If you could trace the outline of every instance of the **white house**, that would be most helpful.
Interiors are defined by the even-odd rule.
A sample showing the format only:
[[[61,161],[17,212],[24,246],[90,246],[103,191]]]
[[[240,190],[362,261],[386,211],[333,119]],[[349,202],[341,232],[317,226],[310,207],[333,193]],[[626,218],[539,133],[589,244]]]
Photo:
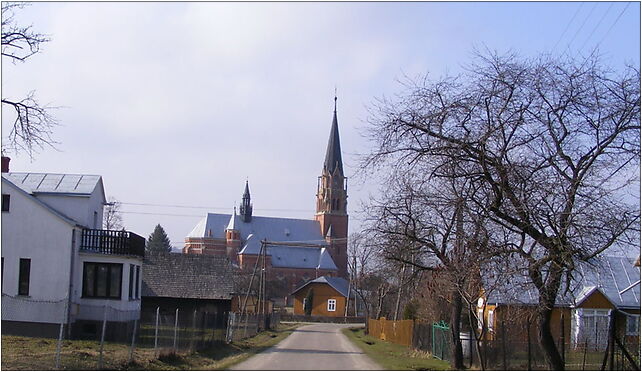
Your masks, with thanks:
[[[107,320],[113,322],[126,322],[139,318],[142,271],[145,239],[131,232],[102,230],[103,207],[106,203],[102,176],[64,174],[8,172],[8,161],[3,158],[2,181],[2,332],[30,335],[57,335],[60,324],[64,323],[68,331],[78,335],[93,334],[99,330],[98,324],[107,313]]]

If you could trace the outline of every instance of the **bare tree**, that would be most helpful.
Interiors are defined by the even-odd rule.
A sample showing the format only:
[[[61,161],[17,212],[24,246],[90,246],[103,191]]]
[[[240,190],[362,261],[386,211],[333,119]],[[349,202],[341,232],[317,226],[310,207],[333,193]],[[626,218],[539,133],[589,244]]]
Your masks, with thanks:
[[[552,310],[559,291],[567,289],[578,261],[587,261],[614,245],[637,242],[636,228],[639,223],[639,202],[628,202],[622,192],[633,182],[639,182],[640,132],[640,74],[636,68],[626,67],[615,73],[604,67],[596,56],[580,61],[555,59],[549,56],[528,60],[511,55],[504,56],[489,53],[479,55],[463,75],[406,84],[407,91],[394,101],[383,99],[377,104],[370,121],[370,133],[376,147],[366,161],[366,166],[375,167],[388,164],[398,168],[424,164],[429,174],[447,164],[459,164],[462,173],[456,176],[471,182],[479,191],[469,200],[498,226],[510,233],[515,243],[504,251],[522,263],[539,295],[537,312],[538,342],[551,369],[564,369],[564,364],[554,342],[550,327]]]
[[[32,158],[35,148],[42,148],[46,145],[51,146],[55,145],[55,141],[51,137],[54,127],[58,125],[57,121],[50,115],[50,111],[56,107],[41,105],[36,99],[33,90],[25,98],[15,99],[3,96],[2,103],[5,107],[9,107],[15,112],[15,118],[8,136],[7,146],[2,151],[26,151]],[[21,26],[16,24],[14,19],[15,10],[25,7],[25,3],[2,2],[2,26],[1,35],[2,57],[14,62],[24,62],[29,58],[40,51],[41,44],[48,42],[49,38],[42,34],[33,31],[31,26]]]
[[[375,202],[370,208],[371,231],[375,237],[375,241],[386,242],[380,247],[388,259],[398,261],[402,264],[401,270],[402,274],[406,266],[416,268],[421,271],[438,269],[440,275],[445,278],[444,285],[440,289],[449,305],[450,321],[453,342],[452,365],[455,369],[463,369],[463,357],[461,341],[459,337],[462,312],[476,302],[479,292],[480,265],[495,257],[499,253],[491,239],[491,234],[487,229],[487,217],[471,206],[471,201],[477,191],[475,183],[455,177],[459,170],[456,163],[446,165],[432,176],[426,176],[422,169],[407,169],[388,185],[388,189],[381,200]],[[389,244],[395,240],[399,244]],[[402,288],[408,283],[403,283]]]
[[[119,230],[124,229],[123,221],[121,211],[121,202],[112,196],[113,197],[109,197],[108,201],[105,206],[104,210],[103,219],[103,228],[107,230]]]

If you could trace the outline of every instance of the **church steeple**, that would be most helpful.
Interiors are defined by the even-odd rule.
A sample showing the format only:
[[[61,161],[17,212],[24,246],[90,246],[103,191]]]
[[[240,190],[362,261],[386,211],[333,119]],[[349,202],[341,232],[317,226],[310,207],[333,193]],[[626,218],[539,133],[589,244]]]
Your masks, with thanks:
[[[337,98],[335,93],[333,118],[321,176],[318,179],[316,212],[315,219],[319,222],[322,234],[329,245],[328,250],[339,270],[339,276],[347,279],[347,247],[348,225],[347,202],[347,179],[344,174],[341,151],[337,115]]]
[[[343,170],[338,125],[336,105],[337,101],[336,95],[334,99],[335,102],[332,125],[330,135],[328,142],[324,164],[324,171],[326,171],[330,174],[334,174],[337,170],[342,177],[344,175]]]
[[[252,207],[250,194],[248,181],[246,180],[245,190],[242,197],[242,201],[240,207],[240,213],[242,221],[247,223],[251,221],[252,215]]]

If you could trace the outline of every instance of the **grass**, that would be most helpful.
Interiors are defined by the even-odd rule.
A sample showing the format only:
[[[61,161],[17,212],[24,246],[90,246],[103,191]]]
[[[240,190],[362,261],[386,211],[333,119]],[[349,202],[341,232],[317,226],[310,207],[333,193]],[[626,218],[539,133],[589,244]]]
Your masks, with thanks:
[[[278,343],[290,334],[299,324],[282,324],[277,330],[262,332],[254,337],[228,344],[220,343],[208,349],[192,353],[164,353],[156,359],[153,348],[137,348],[134,353],[134,363],[128,363],[129,351],[128,345],[113,343],[105,343],[103,357],[104,363],[102,369],[107,370],[218,370],[228,368]],[[2,335],[0,369],[5,370],[55,370],[55,360],[57,340],[53,339]],[[99,348],[99,343],[95,341],[72,340],[63,342],[63,346],[61,350],[61,369],[70,370],[98,370]]]
[[[356,345],[360,348],[377,363],[386,370],[450,370],[450,364],[432,357],[430,354],[424,352],[411,349],[405,346],[383,341],[373,337],[364,334],[364,328],[346,328],[341,331]]]

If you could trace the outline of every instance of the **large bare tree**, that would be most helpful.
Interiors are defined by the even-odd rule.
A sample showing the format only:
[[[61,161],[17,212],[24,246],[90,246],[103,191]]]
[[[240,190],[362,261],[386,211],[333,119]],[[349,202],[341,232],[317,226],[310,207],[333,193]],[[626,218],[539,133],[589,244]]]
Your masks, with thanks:
[[[25,151],[32,157],[35,149],[56,145],[52,138],[53,128],[59,124],[50,113],[54,107],[40,104],[32,91],[24,98],[12,98],[4,95],[1,99],[3,106],[10,108],[14,113],[15,117],[5,145],[3,145],[3,152],[16,151]],[[42,44],[50,41],[47,36],[33,31],[31,26],[20,26],[15,21],[15,11],[24,7],[26,3],[10,2],[3,2],[1,7],[2,13],[1,46],[3,59],[16,63],[25,61],[39,52]]]
[[[395,99],[382,99],[376,104],[370,119],[369,133],[376,146],[364,164],[372,168],[389,165],[398,169],[414,165],[422,165],[427,175],[455,162],[461,171],[456,176],[474,185],[477,191],[468,201],[496,225],[513,236],[515,244],[506,246],[506,252],[522,263],[539,295],[537,312],[538,342],[551,369],[564,369],[564,364],[554,342],[550,327],[552,309],[559,291],[567,289],[577,262],[589,260],[615,245],[637,243],[636,229],[639,223],[639,201],[626,198],[624,191],[634,183],[639,183],[640,131],[640,73],[634,67],[624,67],[615,72],[603,66],[596,57],[581,60],[561,59],[544,56],[532,59],[487,53],[479,54],[462,75],[407,83],[405,92]]]

